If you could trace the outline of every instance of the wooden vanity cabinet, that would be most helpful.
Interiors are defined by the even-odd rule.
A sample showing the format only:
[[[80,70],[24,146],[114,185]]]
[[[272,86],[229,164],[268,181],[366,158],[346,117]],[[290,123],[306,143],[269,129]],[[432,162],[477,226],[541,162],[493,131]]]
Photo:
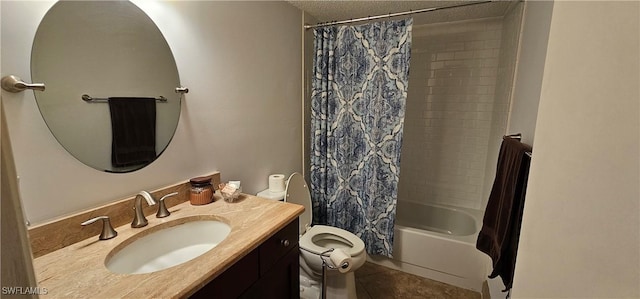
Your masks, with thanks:
[[[299,226],[297,218],[289,224],[233,265],[218,277],[192,295],[191,298],[272,298],[276,299],[299,298],[299,259],[298,234]]]

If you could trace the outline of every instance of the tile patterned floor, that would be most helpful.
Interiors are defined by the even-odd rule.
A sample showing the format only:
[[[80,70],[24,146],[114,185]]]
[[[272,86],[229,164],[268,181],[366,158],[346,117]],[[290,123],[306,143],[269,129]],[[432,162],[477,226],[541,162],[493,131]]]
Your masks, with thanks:
[[[424,298],[443,299],[481,299],[480,293],[460,288],[417,276],[367,262],[359,269],[355,273],[357,295],[359,299],[420,299]]]

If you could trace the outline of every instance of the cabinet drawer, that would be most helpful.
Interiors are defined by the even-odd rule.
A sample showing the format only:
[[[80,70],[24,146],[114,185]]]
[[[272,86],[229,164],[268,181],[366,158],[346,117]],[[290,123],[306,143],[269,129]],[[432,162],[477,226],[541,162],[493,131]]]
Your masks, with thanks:
[[[299,237],[298,233],[299,229],[298,219],[297,218],[266,241],[259,247],[260,275],[263,275],[287,253],[292,248],[297,247]]]

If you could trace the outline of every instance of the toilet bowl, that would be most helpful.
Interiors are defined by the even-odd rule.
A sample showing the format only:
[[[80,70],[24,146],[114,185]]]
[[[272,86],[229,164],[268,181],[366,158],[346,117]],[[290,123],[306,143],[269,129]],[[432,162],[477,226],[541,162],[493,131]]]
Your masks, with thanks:
[[[301,298],[312,298],[317,299],[320,294],[322,278],[323,259],[330,267],[336,268],[343,266],[342,271],[327,269],[326,274],[326,286],[327,298],[356,298],[354,271],[361,267],[366,260],[365,243],[358,237],[352,233],[342,229],[330,226],[320,225],[311,226],[312,220],[312,205],[308,186],[300,173],[294,173],[287,180],[284,201],[302,205],[306,208],[299,218],[300,226],[299,230],[300,236],[299,242],[300,250]],[[332,251],[338,249],[351,258],[346,270],[347,265],[334,265],[329,256]]]

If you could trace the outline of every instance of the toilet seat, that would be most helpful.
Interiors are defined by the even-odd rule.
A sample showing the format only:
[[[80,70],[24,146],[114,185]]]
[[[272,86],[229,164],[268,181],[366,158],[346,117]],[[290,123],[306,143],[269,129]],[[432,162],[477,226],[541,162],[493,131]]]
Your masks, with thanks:
[[[320,254],[332,248],[341,249],[351,256],[356,256],[362,253],[365,248],[364,242],[354,234],[348,231],[336,227],[320,225],[317,225],[310,228],[299,240],[299,245],[303,248],[315,254]]]
[[[299,246],[318,255],[332,248],[340,248],[353,257],[362,253],[365,248],[364,242],[356,235],[348,231],[336,227],[321,225],[310,226],[312,222],[312,204],[309,190],[305,181],[301,174],[297,173],[293,173],[287,181],[284,201],[302,205],[306,208],[305,210],[299,217],[299,234],[300,232]]]

